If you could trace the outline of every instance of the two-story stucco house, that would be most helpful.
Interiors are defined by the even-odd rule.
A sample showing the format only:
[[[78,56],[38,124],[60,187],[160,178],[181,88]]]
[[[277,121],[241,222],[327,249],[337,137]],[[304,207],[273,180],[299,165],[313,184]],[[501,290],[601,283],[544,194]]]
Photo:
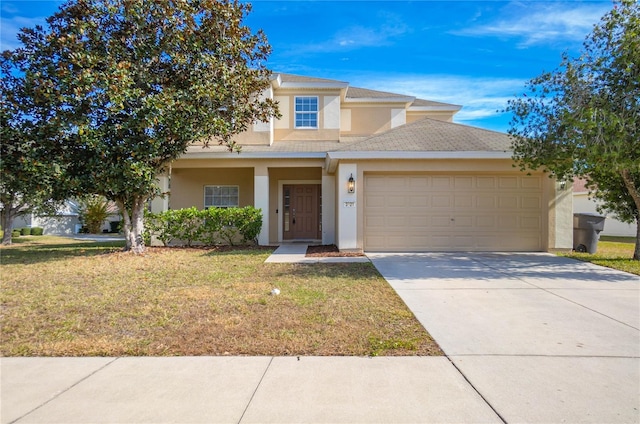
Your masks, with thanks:
[[[196,144],[172,164],[170,174],[160,182],[171,193],[164,200],[154,202],[154,209],[171,208],[252,205],[262,209],[264,222],[258,243],[268,245],[301,240],[336,245],[342,250],[387,251],[540,251],[572,248],[572,213],[571,190],[562,190],[554,180],[541,173],[524,174],[512,166],[509,137],[505,134],[452,123],[453,116],[462,107],[397,94],[352,87],[347,82],[274,73],[270,90],[262,94],[278,101],[282,118],[258,124],[235,139],[243,146],[241,154],[230,153],[220,146],[205,148]]]

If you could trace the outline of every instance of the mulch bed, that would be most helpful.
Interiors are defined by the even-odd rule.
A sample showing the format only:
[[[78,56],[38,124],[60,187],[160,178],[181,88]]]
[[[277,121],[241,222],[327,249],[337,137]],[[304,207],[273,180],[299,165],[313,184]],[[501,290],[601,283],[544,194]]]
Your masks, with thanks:
[[[320,245],[318,246],[308,246],[306,254],[307,257],[361,257],[365,255],[358,252],[340,252],[338,248],[334,245]]]

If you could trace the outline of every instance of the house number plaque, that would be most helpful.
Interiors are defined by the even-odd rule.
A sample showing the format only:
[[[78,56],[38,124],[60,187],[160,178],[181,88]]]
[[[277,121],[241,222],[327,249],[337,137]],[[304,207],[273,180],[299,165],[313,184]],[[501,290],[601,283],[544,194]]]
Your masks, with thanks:
[[[355,203],[357,202],[353,201],[350,201],[348,202],[344,202],[344,207],[355,207]]]

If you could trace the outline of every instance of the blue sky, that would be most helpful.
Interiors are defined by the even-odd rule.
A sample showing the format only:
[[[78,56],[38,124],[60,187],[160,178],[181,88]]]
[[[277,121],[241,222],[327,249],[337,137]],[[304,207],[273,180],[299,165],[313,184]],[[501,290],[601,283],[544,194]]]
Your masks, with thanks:
[[[252,12],[245,22],[254,30],[263,29],[273,49],[268,66],[275,71],[347,81],[354,86],[406,94],[426,99],[463,105],[463,109],[455,117],[455,122],[506,132],[509,117],[499,112],[510,98],[523,91],[525,82],[546,70],[552,70],[559,64],[562,52],[578,55],[584,38],[605,13],[612,8],[612,0],[570,1],[453,1],[370,1],[292,1],[254,0]],[[0,4],[1,18],[1,50],[17,47],[16,35],[18,28],[43,23],[45,18],[55,12],[62,1],[2,0]]]

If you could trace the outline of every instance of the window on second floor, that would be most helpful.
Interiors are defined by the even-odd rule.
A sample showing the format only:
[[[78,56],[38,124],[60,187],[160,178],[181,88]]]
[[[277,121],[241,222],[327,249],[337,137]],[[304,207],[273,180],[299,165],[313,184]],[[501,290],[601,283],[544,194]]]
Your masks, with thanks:
[[[318,97],[295,97],[295,128],[305,128],[318,129]]]
[[[239,207],[239,186],[205,186],[204,191],[204,209],[212,207]]]

